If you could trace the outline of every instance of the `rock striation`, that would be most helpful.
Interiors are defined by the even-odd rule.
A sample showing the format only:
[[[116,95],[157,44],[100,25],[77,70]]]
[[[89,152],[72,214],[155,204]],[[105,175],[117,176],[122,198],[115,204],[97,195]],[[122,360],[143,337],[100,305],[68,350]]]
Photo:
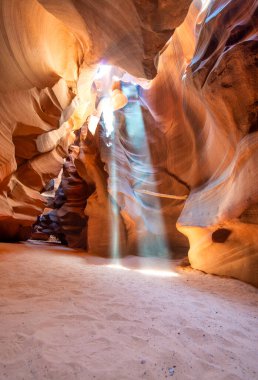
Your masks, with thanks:
[[[257,189],[256,148],[258,120],[258,104],[257,81],[258,77],[257,60],[258,47],[257,40],[257,1],[237,1],[231,2],[216,1],[209,3],[206,9],[196,12],[197,1],[193,3],[185,21],[176,31],[161,63],[160,72],[154,81],[153,86],[145,95],[147,103],[151,104],[151,110],[171,141],[171,150],[168,155],[169,161],[173,166],[172,171],[190,186],[191,191],[177,223],[178,229],[188,237],[190,245],[189,259],[192,266],[206,272],[232,276],[257,285],[258,263],[257,244],[254,238],[257,233],[257,208],[258,194]],[[182,37],[183,32],[195,28],[195,40],[185,41]],[[166,99],[164,108],[160,108],[156,94],[162,92],[165,86],[166,91],[161,98]],[[168,103],[174,105],[169,109]],[[175,74],[171,78],[168,73]]]
[[[77,146],[71,146],[69,154],[65,161],[63,168],[60,184],[56,191],[54,199],[48,203],[48,207],[53,209],[42,214],[34,228],[38,233],[34,234],[34,239],[37,238],[37,234],[45,234],[49,236],[53,235],[63,243],[68,245],[73,248],[80,248],[87,249],[87,218],[84,212],[87,202],[87,200],[94,190],[93,186],[87,184],[78,174],[74,162],[78,154]]]
[[[257,0],[187,0],[181,1],[123,0],[25,0],[1,0],[0,47],[0,116],[0,240],[19,240],[28,238],[31,227],[46,206],[46,200],[42,194],[48,187],[49,182],[64,169],[60,186],[57,191],[52,210],[40,217],[42,231],[55,234],[74,247],[84,247],[93,253],[117,256],[122,252],[166,256],[180,247],[189,247],[189,259],[192,267],[211,273],[234,277],[258,286],[258,188],[257,184],[258,104],[257,82],[258,78],[258,10]],[[69,146],[75,142],[74,130],[82,129],[77,150],[69,155]],[[100,68],[103,64],[113,66],[105,77],[98,78]],[[90,125],[90,116],[96,119],[94,129]],[[111,106],[115,112],[109,113]]]
[[[156,73],[154,58],[178,25],[183,21],[191,0],[186,0],[178,7],[174,0],[169,8],[164,1],[154,5],[152,1],[148,1],[146,14],[143,2],[136,0],[118,1],[104,0],[106,1],[68,0],[61,3],[56,0],[29,0],[25,1],[11,0],[1,0],[0,47],[1,51],[0,68],[1,73],[0,86],[0,113],[1,117],[0,140],[0,212],[1,236],[7,240],[20,239],[17,233],[22,226],[30,226],[44,209],[44,201],[40,194],[51,178],[55,178],[61,169],[73,137],[71,130],[80,128],[88,115],[95,109],[95,98],[91,88],[93,77],[100,61],[119,66],[135,76],[153,78]],[[177,12],[172,11],[176,6]]]

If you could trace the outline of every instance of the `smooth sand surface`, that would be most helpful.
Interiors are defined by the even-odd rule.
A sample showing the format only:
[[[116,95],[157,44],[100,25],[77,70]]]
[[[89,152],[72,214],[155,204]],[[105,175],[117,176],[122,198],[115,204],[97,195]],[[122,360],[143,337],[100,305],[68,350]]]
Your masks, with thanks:
[[[134,380],[140,379],[157,380],[169,378],[177,379],[246,380],[258,379],[258,291],[253,287],[233,279],[222,278],[191,270],[174,269],[176,263],[129,257],[122,261],[122,267],[110,264],[110,260],[91,257],[79,252],[56,245],[24,244],[0,244],[0,379],[23,380],[59,379]],[[155,272],[154,268],[163,266],[167,273]],[[146,267],[151,268],[147,273],[141,270]]]

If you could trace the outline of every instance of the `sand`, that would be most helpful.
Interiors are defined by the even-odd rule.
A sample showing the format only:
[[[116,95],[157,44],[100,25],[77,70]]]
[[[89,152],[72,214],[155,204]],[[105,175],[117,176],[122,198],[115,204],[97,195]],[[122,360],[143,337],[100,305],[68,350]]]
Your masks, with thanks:
[[[140,379],[155,380],[170,378],[181,380],[193,379],[230,380],[258,379],[258,356],[257,352],[258,332],[258,290],[237,280],[207,275],[199,271],[176,269],[177,262],[143,259],[137,262],[137,258],[129,257],[122,261],[122,267],[109,265],[110,260],[91,257],[81,252],[55,245],[24,244],[0,244],[0,379],[23,380],[59,379],[134,380]],[[163,264],[167,272],[141,272],[142,267],[158,267]]]

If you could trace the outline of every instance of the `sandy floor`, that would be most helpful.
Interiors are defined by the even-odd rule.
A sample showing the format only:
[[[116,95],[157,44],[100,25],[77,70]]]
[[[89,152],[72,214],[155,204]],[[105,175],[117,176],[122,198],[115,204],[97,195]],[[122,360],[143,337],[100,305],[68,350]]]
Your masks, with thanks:
[[[81,253],[55,245],[41,246],[27,243],[18,245],[0,244],[0,379],[20,380],[63,379],[129,380],[146,379],[158,380],[168,378],[178,379],[245,380],[258,379],[258,291],[251,286],[235,280],[207,275],[197,271],[183,271],[173,272],[173,263],[166,262],[168,273],[143,272],[138,269],[151,265],[148,260],[141,260],[137,270],[110,266],[107,260],[88,257]],[[136,258],[128,257],[122,264],[136,268]],[[161,261],[152,260],[152,265],[159,266]]]

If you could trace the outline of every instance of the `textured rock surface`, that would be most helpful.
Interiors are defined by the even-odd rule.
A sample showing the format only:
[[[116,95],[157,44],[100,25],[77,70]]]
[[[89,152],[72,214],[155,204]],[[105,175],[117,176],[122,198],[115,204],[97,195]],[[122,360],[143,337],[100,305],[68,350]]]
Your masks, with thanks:
[[[109,174],[108,183],[108,190],[114,200],[118,205],[126,230],[127,249],[131,252],[137,252],[141,255],[168,256],[174,247],[187,247],[187,241],[175,228],[176,221],[182,210],[184,202],[182,200],[156,197],[152,194],[165,194],[182,195],[188,194],[189,188],[171,173],[167,168],[167,143],[165,135],[160,131],[150,113],[139,105],[136,99],[132,99],[125,108],[115,113],[115,129],[114,134],[111,138],[111,146],[107,146],[110,139],[102,135],[101,156],[102,161],[106,163],[106,169]]]
[[[137,0],[117,1],[79,1],[67,0],[61,3],[56,0],[28,0],[24,1],[12,0],[1,0],[0,48],[1,52],[0,67],[1,74],[0,83],[0,113],[1,117],[0,140],[1,149],[0,154],[0,220],[3,225],[10,222],[19,230],[19,226],[30,225],[44,208],[43,201],[39,194],[50,179],[56,177],[62,166],[64,158],[67,154],[67,149],[72,140],[66,127],[79,128],[94,108],[94,97],[91,92],[92,79],[98,63],[104,61],[118,66],[139,77],[153,78],[156,73],[154,59],[175,29],[185,17],[190,0],[184,0],[179,7],[174,0],[170,7],[163,1],[155,5],[149,0],[146,11],[143,2]],[[11,186],[17,180],[19,184],[14,194]],[[14,239],[14,234],[10,233],[10,239]],[[8,240],[8,233],[2,233]],[[27,198],[33,199],[30,203]],[[20,208],[16,209],[19,202]]]
[[[112,247],[112,236],[115,232],[112,227],[115,216],[115,212],[113,207],[112,200],[109,195],[107,187],[107,173],[104,169],[104,165],[100,157],[99,135],[97,132],[94,137],[88,130],[85,137],[82,129],[80,148],[79,155],[75,161],[75,165],[79,174],[90,187],[94,188],[94,192],[89,196],[85,210],[85,213],[88,219],[87,230],[87,240],[89,250],[95,254],[106,255],[110,256],[114,247]],[[125,228],[120,215],[118,213],[118,219],[116,229],[117,234],[118,232],[117,250],[122,252],[125,251]]]
[[[85,216],[88,220],[87,231],[87,245],[92,252],[117,255],[118,251],[134,250],[141,254],[162,254],[176,246],[186,246],[187,242],[181,232],[188,238],[190,245],[189,258],[193,267],[207,272],[232,276],[257,285],[258,273],[258,248],[256,240],[258,229],[257,143],[258,125],[257,61],[258,57],[257,0],[235,0],[193,1],[185,18],[191,1],[111,0],[64,0],[61,5],[60,0],[1,0],[0,46],[1,51],[0,106],[1,123],[0,134],[0,239],[13,240],[27,235],[29,228],[44,208],[44,200],[41,194],[50,180],[58,175],[74,137],[70,130],[81,128],[88,115],[97,113],[95,106],[111,89],[111,76],[107,79],[101,96],[97,83],[92,87],[98,63],[107,63],[119,67],[120,78],[127,71],[127,78],[143,85],[139,92],[141,103],[130,100],[124,109],[114,113],[114,132],[107,134],[107,126],[99,125],[94,137],[84,125],[78,158],[74,161],[75,167],[66,162],[68,177],[61,183],[67,193],[67,202],[51,215],[50,222],[62,221],[62,228],[70,231],[75,214],[84,220],[82,213],[84,196],[77,198],[80,206],[78,211],[72,192],[85,191]],[[158,194],[181,197],[180,199],[162,198]],[[75,236],[80,240],[81,232],[78,223]],[[84,188],[83,183],[95,190],[90,194]],[[77,239],[73,235],[71,245]],[[143,80],[153,78],[151,83]]]
[[[257,1],[237,1],[224,3],[219,1],[209,6],[207,16],[199,31],[198,41],[195,53],[186,75],[186,84],[196,90],[205,107],[206,113],[206,120],[204,124],[201,148],[198,153],[206,164],[199,166],[199,172],[204,167],[204,174],[209,178],[205,181],[199,179],[198,187],[193,189],[178,222],[179,229],[189,237],[190,246],[189,257],[193,267],[212,273],[234,276],[248,282],[258,285],[258,248],[256,238],[258,231],[256,205],[258,200],[257,165],[258,98],[257,85],[258,75],[257,60],[258,56],[257,27]],[[228,229],[230,233],[222,242],[213,237],[216,230]],[[254,210],[248,218],[248,209]]]
[[[94,187],[86,184],[86,183],[78,174],[74,164],[74,160],[78,154],[78,150],[74,148],[74,151],[70,153],[66,160],[64,165],[60,184],[56,192],[55,197],[52,203],[52,210],[41,215],[35,229],[36,229],[37,233],[44,233],[49,236],[53,235],[73,248],[82,248],[87,249],[87,219],[84,212],[88,198],[94,190]],[[37,239],[37,234],[33,237]]]

